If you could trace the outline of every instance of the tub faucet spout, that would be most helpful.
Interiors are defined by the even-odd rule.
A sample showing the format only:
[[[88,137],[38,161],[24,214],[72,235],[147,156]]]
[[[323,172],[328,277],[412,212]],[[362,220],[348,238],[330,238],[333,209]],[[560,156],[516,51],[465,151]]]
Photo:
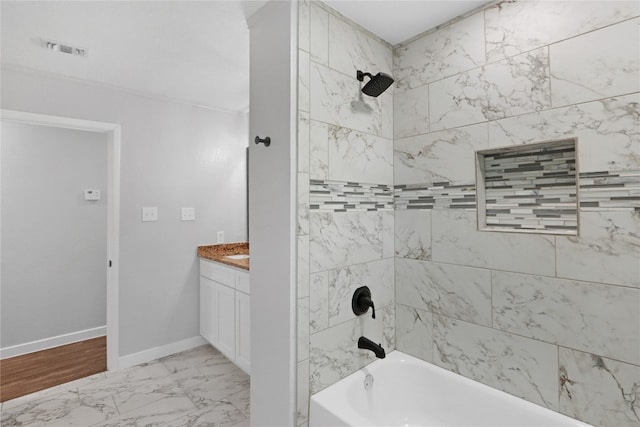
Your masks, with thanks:
[[[358,341],[358,348],[363,349],[371,350],[375,354],[377,358],[385,358],[385,351],[380,344],[375,343],[369,339],[363,336],[361,336]]]

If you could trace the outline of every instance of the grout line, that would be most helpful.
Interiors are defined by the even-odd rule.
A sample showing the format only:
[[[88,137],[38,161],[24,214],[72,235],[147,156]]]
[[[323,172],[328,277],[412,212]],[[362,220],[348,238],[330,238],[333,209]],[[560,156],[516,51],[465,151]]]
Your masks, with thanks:
[[[561,344],[557,344],[558,348],[568,350],[585,354],[589,355],[593,355],[597,356],[611,360],[615,362],[640,368],[640,363],[638,364],[632,363],[625,361],[620,360],[612,357],[587,351],[572,348]]]
[[[557,397],[557,402],[553,402],[558,404],[557,405],[557,411],[560,412],[560,396],[561,392],[560,383],[559,378],[560,380],[560,364],[559,345],[556,345],[555,348],[557,360],[557,371],[555,372],[556,376],[556,382],[555,380],[556,388],[556,392],[555,396]]]
[[[349,74],[343,71],[336,68],[334,68],[327,64],[324,64],[315,60],[310,56],[310,62],[311,62],[319,66],[327,68],[330,71],[334,72],[350,79],[354,79],[357,83],[358,81],[356,77],[355,78],[355,73],[353,74]],[[393,96],[395,92],[396,91],[388,92],[386,90],[379,96]]]
[[[490,286],[490,308],[491,306],[490,315],[491,319],[490,320],[491,328],[495,329],[494,324],[494,320],[495,310],[493,293],[494,287],[493,281],[494,271],[490,270],[489,276]]]
[[[341,125],[316,119],[310,117],[309,119],[310,125],[312,121],[313,122],[324,124],[349,130],[363,134],[369,136],[371,136],[393,142],[393,137],[388,137],[365,131],[359,129],[351,128]]]
[[[484,63],[486,64],[488,60],[487,39],[487,21],[486,12],[488,8],[482,10],[483,27],[483,31],[484,41],[483,39]]]
[[[465,124],[458,126],[436,130],[430,130],[430,132],[417,134],[394,139],[394,143],[401,140],[411,138],[433,134],[441,132],[451,131],[473,126],[477,126],[483,124],[490,126],[495,123],[498,123],[506,120],[519,118],[530,115],[539,114],[537,115],[555,110],[564,109],[580,106],[592,103],[607,101],[640,94],[640,90],[634,92],[630,92],[581,102],[577,103],[557,106],[550,106],[549,108],[536,111],[528,112],[511,116],[507,116],[496,120],[487,120]],[[512,144],[511,146],[525,145],[523,144]]]
[[[350,264],[345,266],[341,266],[328,269],[311,272],[309,274],[330,273],[349,268],[362,266],[370,264],[375,262],[379,262],[387,260],[393,260],[397,257],[393,256],[389,256],[391,257],[379,258],[370,261],[366,261]]]
[[[343,21],[348,25],[363,33],[367,37],[372,39],[378,42],[384,46],[390,49],[395,48],[391,44],[356,22],[344,15],[339,11],[326,4],[322,1],[313,1],[308,4],[313,4],[322,9],[329,14]]]
[[[116,401],[115,400],[115,395],[110,395],[111,399],[113,402],[114,407],[116,410],[117,415],[114,416],[108,419],[112,419],[118,416],[122,415],[121,409],[118,406]],[[135,409],[137,409],[136,407]]]
[[[487,4],[482,5],[463,14],[453,18],[448,21],[434,27],[426,30],[412,37],[393,46],[393,49],[402,48],[422,38],[447,28],[463,20],[479,13],[483,13],[487,10],[493,8],[504,0],[495,0]]]
[[[554,272],[554,277],[558,278],[558,252],[557,248],[558,240],[557,241],[558,236],[554,236],[553,239],[554,262],[554,268],[555,274]],[[576,216],[580,217],[580,213]]]
[[[332,51],[331,47],[331,19],[329,11],[325,9],[327,13],[326,28],[327,28],[326,41],[327,50],[326,55],[327,64],[325,65],[330,69],[332,69],[331,64],[331,55]]]
[[[553,99],[553,94],[552,90],[553,84],[552,85],[553,77],[552,67],[551,60],[551,50],[550,45],[546,45],[547,50],[547,54],[548,74],[549,98],[549,104],[550,108],[553,108],[554,104]],[[576,152],[576,157],[578,154],[576,150]],[[576,172],[578,172],[577,169]]]
[[[606,355],[567,346],[557,342],[547,341],[542,339],[536,338],[507,330],[495,328],[461,319],[456,318],[446,314],[431,312],[435,316],[440,316],[457,322],[461,322],[483,328],[491,329],[493,331],[515,336],[529,340],[551,345],[586,354],[599,356],[605,358],[628,365],[640,367],[640,366],[630,362],[621,360],[611,356]]]
[[[330,324],[325,328],[318,330],[312,334],[310,336],[319,334],[335,327],[341,326],[346,324],[346,323],[359,321],[361,319],[365,319],[371,314],[368,312],[359,316],[355,316],[355,314],[352,314],[353,317],[339,322],[334,324]],[[376,312],[385,312],[386,314],[386,309],[390,308],[394,310],[395,303],[390,303],[380,307],[376,307]],[[384,328],[384,323],[380,318],[380,323]],[[378,322],[379,318],[375,318],[374,322]]]
[[[630,285],[613,284],[601,282],[595,282],[569,278],[551,276],[537,273],[530,273],[515,271],[505,270],[493,267],[486,267],[452,263],[452,262],[429,260],[423,260],[401,257],[395,257],[398,258],[419,262],[428,262],[436,264],[440,264],[463,268],[487,270],[498,273],[506,273],[530,276],[559,280],[576,282],[588,285],[613,286],[619,288],[623,288],[640,291],[640,288]],[[557,236],[561,238],[565,236]]]
[[[429,216],[429,252],[428,257],[430,262],[433,258],[434,252],[434,243],[433,234],[434,236],[433,229],[433,215],[432,212]]]
[[[581,37],[581,36],[607,28],[623,23],[634,20],[640,17],[640,15],[635,16],[600,27],[581,33],[558,40],[522,51],[512,55],[506,56],[492,62],[488,62],[488,53],[486,48],[487,44],[486,31],[486,11],[493,6],[489,6],[478,12],[478,13],[482,12],[485,15],[483,19],[484,23],[484,33],[485,41],[484,45],[485,55],[485,61],[484,65],[472,68],[429,82],[432,83],[443,80],[462,73],[484,67],[484,66],[494,64],[508,59],[540,49],[548,46],[548,54],[551,55],[551,46],[569,40]],[[434,30],[440,30],[437,26]],[[415,37],[420,38],[420,35]],[[410,88],[409,90],[415,88]]]
[[[585,32],[570,36],[563,39],[557,40],[549,43],[544,46],[550,46],[564,42],[568,40],[575,39],[588,34],[599,31],[603,29],[611,27],[634,20],[640,18],[640,15],[636,15],[631,17],[621,20],[596,28],[589,30]]]

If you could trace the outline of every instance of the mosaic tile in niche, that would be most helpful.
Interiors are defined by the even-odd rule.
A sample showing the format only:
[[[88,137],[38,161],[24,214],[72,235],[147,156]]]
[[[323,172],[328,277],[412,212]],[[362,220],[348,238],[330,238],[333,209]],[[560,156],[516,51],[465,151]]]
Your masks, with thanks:
[[[578,234],[578,216],[576,174],[576,139],[568,139],[559,141],[480,151],[477,152],[477,172],[479,228],[483,230],[517,231],[521,230],[565,234]]]

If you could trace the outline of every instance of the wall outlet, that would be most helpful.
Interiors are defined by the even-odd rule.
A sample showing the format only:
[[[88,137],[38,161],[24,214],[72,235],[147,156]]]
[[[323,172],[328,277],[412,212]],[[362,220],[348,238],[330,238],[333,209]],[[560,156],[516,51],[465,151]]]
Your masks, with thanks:
[[[217,234],[217,243],[224,243],[224,231],[218,231]]]
[[[182,208],[181,211],[181,220],[184,221],[194,221],[195,219],[195,208]]]
[[[156,207],[143,207],[142,210],[142,222],[158,221],[158,208]]]

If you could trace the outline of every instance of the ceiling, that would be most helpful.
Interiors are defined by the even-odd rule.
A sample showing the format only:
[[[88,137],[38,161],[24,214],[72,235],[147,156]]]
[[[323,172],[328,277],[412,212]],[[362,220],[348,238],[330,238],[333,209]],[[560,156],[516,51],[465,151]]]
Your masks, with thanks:
[[[96,82],[210,107],[238,111],[247,111],[249,100],[249,37],[242,2],[217,1],[1,1],[1,62]],[[43,38],[89,49],[85,58],[45,50],[41,44]]]
[[[400,43],[487,3],[487,0],[415,0],[411,1],[397,0],[324,0],[328,5],[388,42],[393,45]]]
[[[265,4],[267,0],[143,1],[46,1],[1,1],[0,57],[4,65],[43,71],[197,105],[233,111],[249,111],[249,34],[245,19]],[[325,3],[392,44],[396,44],[483,4],[484,0],[468,1],[372,1],[332,0]],[[47,50],[42,47],[43,39],[88,49],[87,58]]]

